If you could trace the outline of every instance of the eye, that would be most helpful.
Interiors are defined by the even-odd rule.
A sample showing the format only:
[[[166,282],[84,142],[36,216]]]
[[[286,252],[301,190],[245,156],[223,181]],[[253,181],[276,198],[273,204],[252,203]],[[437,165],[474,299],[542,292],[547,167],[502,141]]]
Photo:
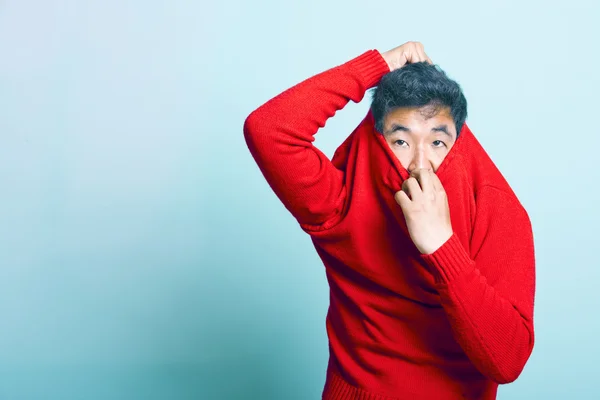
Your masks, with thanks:
[[[397,140],[393,142],[395,143],[393,144],[398,144],[396,145],[402,146],[404,144],[408,144],[403,140]]]
[[[446,146],[445,143],[439,140],[436,140],[433,142],[434,146],[435,147],[439,147]]]

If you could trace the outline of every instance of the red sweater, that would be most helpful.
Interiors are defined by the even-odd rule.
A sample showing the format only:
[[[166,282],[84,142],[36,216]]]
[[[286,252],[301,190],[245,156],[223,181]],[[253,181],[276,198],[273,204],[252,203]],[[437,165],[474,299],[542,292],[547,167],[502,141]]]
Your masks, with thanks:
[[[401,209],[393,197],[409,176],[375,128],[370,111],[330,159],[312,144],[315,134],[333,115],[350,101],[359,102],[389,69],[378,50],[371,50],[347,62],[307,79],[278,95],[251,113],[244,123],[244,135],[251,153],[271,188],[311,238],[325,266],[330,290],[330,303],[326,320],[330,354],[323,399],[333,400],[448,399],[495,399],[498,384],[513,382],[521,373],[534,347],[534,320],[535,266],[532,226],[526,210],[465,123],[457,140],[436,172],[447,193],[453,230],[451,238],[432,254],[421,254],[411,241]]]

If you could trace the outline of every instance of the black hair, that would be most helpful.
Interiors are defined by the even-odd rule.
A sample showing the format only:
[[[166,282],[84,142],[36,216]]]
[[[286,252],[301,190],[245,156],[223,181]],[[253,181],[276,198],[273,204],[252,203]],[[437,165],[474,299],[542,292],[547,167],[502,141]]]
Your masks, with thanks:
[[[384,75],[377,86],[372,92],[372,102],[370,107],[375,121],[375,129],[382,134],[384,118],[387,113],[399,107],[422,107],[422,111],[428,118],[436,115],[443,106],[449,107],[456,128],[457,138],[467,117],[467,102],[459,84],[450,78],[446,74],[439,66],[424,61],[407,64]]]

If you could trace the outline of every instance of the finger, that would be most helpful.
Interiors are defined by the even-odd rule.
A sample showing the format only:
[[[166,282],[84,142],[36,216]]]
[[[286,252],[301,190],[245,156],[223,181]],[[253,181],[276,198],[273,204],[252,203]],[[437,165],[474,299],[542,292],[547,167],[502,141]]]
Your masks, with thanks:
[[[422,199],[423,193],[421,189],[417,179],[415,177],[411,177],[403,182],[403,189],[410,197],[411,201],[419,201]]]
[[[401,191],[396,192],[394,197],[396,201],[401,207],[403,210],[410,205],[411,201],[408,196],[404,191],[400,190]]]
[[[417,48],[417,52],[419,57],[419,61],[421,61],[425,62],[430,61],[424,50],[424,49],[423,45],[419,43],[416,47]]]
[[[424,47],[422,47],[423,57],[424,55],[425,61],[426,61],[433,65],[434,64],[430,57],[427,54],[424,49]]]
[[[424,51],[421,47],[417,46],[418,61],[422,62],[426,62],[427,60],[427,56],[426,56]]]
[[[433,185],[431,176],[432,172],[428,169],[418,169],[413,172],[414,176],[418,180],[421,189],[423,193],[428,195],[436,192]]]
[[[410,42],[409,46],[407,46],[406,51],[406,58],[410,64],[413,64],[417,62],[421,61],[421,56],[419,53],[419,43],[417,42]]]

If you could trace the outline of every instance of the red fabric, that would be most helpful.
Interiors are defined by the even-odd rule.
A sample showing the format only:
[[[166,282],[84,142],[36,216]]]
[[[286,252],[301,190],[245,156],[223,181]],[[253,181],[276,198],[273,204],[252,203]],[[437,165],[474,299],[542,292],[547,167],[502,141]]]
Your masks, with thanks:
[[[244,123],[245,139],[253,157],[272,189],[310,237],[325,266],[330,290],[330,304],[326,320],[330,354],[323,399],[334,400],[357,399],[495,399],[498,385],[514,381],[521,373],[534,347],[533,317],[535,284],[535,265],[532,227],[527,212],[466,124],[456,142],[436,172],[447,192],[454,235],[431,255],[420,254],[410,239],[401,209],[393,198],[408,175],[376,129],[370,112],[340,146],[330,160],[312,144],[315,134],[333,115],[350,101],[359,102],[389,69],[378,50],[370,50],[348,62],[307,79],[278,95],[251,113]]]

